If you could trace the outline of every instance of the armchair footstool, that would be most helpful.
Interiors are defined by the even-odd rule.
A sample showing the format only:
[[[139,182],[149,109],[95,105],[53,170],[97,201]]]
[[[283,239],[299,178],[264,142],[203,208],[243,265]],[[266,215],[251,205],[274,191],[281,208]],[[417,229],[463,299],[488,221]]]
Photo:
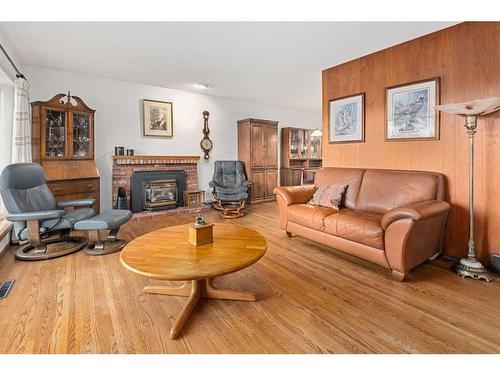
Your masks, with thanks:
[[[127,243],[127,241],[116,238],[121,225],[129,221],[132,215],[132,214],[129,210],[110,210],[88,219],[77,222],[74,226],[75,230],[89,231],[89,243],[84,250],[88,255],[104,255],[113,253],[121,250]],[[106,241],[100,241],[99,232],[99,231],[109,230]]]

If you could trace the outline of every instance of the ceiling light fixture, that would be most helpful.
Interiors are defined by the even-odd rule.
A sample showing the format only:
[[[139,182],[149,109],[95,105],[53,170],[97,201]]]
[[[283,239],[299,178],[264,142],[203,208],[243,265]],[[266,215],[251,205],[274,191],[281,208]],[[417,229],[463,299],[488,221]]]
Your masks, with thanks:
[[[199,89],[206,90],[212,87],[211,86],[209,83],[197,83],[196,82],[195,87]]]

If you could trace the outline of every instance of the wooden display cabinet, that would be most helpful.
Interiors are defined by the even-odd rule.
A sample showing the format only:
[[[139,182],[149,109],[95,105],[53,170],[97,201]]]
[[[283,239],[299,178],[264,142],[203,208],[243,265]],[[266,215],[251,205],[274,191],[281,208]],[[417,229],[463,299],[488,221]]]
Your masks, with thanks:
[[[275,200],[274,189],[278,184],[278,167],[277,136],[278,122],[274,121],[254,119],[247,119],[238,121],[238,159],[244,162],[247,179],[252,182],[250,199],[251,203],[260,203]]]
[[[312,183],[315,171],[322,167],[322,136],[312,136],[313,129],[286,127],[281,129],[281,157],[280,182],[281,186],[293,186]]]
[[[98,213],[100,208],[100,177],[94,159],[94,110],[88,107],[83,100],[69,94],[58,94],[48,101],[39,101],[31,103],[32,109],[32,153],[33,161],[43,166],[47,183],[56,200],[64,200],[93,198],[97,201],[93,207]]]

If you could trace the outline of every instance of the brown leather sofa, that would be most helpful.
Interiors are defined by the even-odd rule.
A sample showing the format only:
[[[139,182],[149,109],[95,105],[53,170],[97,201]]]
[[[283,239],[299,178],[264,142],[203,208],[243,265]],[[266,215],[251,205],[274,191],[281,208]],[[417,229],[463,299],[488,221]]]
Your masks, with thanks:
[[[287,187],[279,187],[274,190],[280,208],[280,225],[290,238],[293,234],[302,236],[390,269],[395,279],[402,280],[410,270],[441,252],[443,235],[450,206],[444,199],[444,180],[441,174],[432,172],[342,168],[323,168],[316,173],[314,185]],[[307,204],[318,187],[334,183],[348,185],[344,198],[343,206],[339,211],[329,208]]]

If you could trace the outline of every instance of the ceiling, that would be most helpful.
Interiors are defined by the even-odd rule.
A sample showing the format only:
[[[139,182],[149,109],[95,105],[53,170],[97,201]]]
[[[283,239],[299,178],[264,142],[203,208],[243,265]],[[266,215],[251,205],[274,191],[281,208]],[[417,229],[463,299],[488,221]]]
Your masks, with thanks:
[[[0,27],[0,36],[9,46],[13,46],[15,54],[23,65],[31,65],[98,76],[245,100],[265,104],[319,113],[321,109],[321,71],[325,69],[381,49],[415,38],[449,26],[452,22],[228,22],[96,22],[73,23],[49,22],[1,22]],[[208,83],[211,87],[207,89],[196,88],[195,83]]]

